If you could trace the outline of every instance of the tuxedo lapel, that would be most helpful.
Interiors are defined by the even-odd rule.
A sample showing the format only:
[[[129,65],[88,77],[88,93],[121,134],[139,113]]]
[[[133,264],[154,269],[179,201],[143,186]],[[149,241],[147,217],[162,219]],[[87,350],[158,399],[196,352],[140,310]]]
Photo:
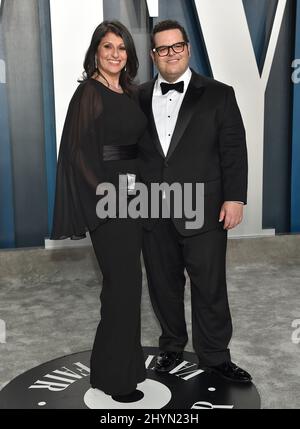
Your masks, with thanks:
[[[144,86],[140,93],[140,101],[142,109],[148,119],[151,135],[154,143],[158,151],[163,158],[169,159],[173,153],[186,129],[194,113],[196,104],[198,103],[205,89],[205,83],[203,78],[192,70],[192,75],[190,83],[187,90],[179,112],[178,117],[167,155],[164,154],[157,131],[153,114],[152,105],[152,101],[153,91],[156,80],[157,77]]]
[[[153,114],[152,105],[152,99],[153,91],[156,79],[154,79],[145,87],[143,89],[140,93],[140,101],[142,109],[148,119],[149,123],[149,126],[152,138],[154,143],[162,157],[165,158],[165,155],[162,148],[157,131]]]
[[[192,117],[195,110],[195,107],[202,95],[205,89],[205,85],[200,75],[196,75],[194,71],[191,80],[184,98],[179,112],[178,117],[169,148],[166,158],[167,161],[170,158],[178,144],[186,129]]]

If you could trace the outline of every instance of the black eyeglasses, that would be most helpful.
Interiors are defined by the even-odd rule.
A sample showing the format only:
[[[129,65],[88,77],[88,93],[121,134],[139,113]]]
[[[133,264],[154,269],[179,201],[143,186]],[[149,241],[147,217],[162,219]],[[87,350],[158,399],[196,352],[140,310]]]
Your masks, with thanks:
[[[187,42],[179,42],[169,46],[162,46],[155,48],[152,49],[153,52],[155,52],[161,57],[169,55],[170,49],[172,49],[174,53],[179,53],[183,52],[185,47],[187,44]]]

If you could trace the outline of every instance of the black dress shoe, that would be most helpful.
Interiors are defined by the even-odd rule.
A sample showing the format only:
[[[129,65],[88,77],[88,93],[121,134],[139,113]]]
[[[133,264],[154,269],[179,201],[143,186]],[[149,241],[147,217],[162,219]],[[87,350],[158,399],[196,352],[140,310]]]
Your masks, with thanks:
[[[206,372],[210,373],[214,373],[229,381],[243,383],[251,383],[252,378],[250,374],[246,371],[239,367],[231,361],[228,361],[221,364],[214,366],[203,366],[199,365],[199,368],[203,369]]]
[[[160,352],[160,353],[156,360],[155,367],[155,371],[160,372],[168,372],[176,367],[183,359],[183,354],[182,352],[178,352],[164,351],[165,352]]]

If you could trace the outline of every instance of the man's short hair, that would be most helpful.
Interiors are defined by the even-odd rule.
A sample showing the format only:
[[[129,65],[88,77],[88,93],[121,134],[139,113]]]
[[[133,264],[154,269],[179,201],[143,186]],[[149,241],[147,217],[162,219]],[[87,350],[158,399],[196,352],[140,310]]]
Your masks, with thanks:
[[[172,20],[165,20],[157,23],[153,29],[151,35],[151,49],[155,48],[155,45],[154,38],[157,33],[168,30],[177,29],[181,31],[183,38],[183,40],[187,43],[189,43],[189,41],[186,30],[184,28],[178,21]]]

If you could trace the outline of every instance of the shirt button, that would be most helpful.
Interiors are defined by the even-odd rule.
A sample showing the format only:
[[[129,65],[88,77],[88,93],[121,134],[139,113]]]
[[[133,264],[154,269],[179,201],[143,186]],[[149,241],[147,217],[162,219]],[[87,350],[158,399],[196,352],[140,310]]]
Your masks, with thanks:
[[[169,138],[171,135],[172,134],[168,134]]]
[[[169,101],[172,101],[172,99],[169,99]]]
[[[169,165],[167,161],[165,161],[164,164],[165,167],[168,167]]]
[[[170,116],[167,117],[170,118]]]

